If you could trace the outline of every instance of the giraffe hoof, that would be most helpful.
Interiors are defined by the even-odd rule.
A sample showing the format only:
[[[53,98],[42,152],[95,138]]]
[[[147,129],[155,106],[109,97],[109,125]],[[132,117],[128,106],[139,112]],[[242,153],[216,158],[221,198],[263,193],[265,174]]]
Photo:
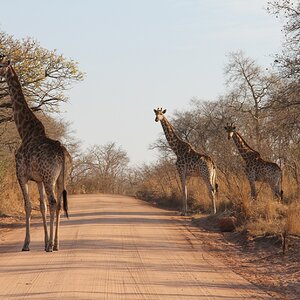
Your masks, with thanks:
[[[24,247],[23,246],[22,251],[30,251],[29,247]]]
[[[53,251],[58,251],[59,249],[59,247],[58,246],[54,246],[53,249]]]
[[[45,251],[48,252],[53,252],[53,244],[49,244],[46,248]]]

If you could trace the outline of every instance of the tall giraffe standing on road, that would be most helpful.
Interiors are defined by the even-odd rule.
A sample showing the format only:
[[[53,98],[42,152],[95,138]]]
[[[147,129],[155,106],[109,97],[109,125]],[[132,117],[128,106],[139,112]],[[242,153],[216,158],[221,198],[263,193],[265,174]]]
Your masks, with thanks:
[[[245,172],[249,182],[251,190],[251,197],[256,200],[257,194],[256,190],[255,181],[265,182],[269,185],[273,192],[275,196],[281,199],[283,194],[281,187],[282,187],[282,172],[280,167],[275,163],[263,160],[261,157],[260,153],[252,149],[235,129],[237,128],[231,124],[227,123],[227,124],[224,128],[228,134],[228,139],[232,138],[240,154],[246,163],[245,168]]]
[[[9,94],[11,98],[14,120],[22,142],[16,153],[16,174],[23,194],[26,217],[26,233],[22,251],[29,251],[30,237],[31,202],[29,197],[28,188],[28,181],[31,180],[37,183],[40,196],[40,208],[43,220],[44,232],[45,250],[48,252],[59,249],[59,230],[61,203],[63,197],[63,207],[67,217],[68,216],[67,197],[67,193],[65,189],[66,162],[71,158],[64,146],[61,145],[59,141],[52,140],[46,136],[44,125],[41,122],[34,114],[26,102],[18,76],[6,56],[0,54],[0,75],[5,77],[8,87]],[[46,219],[47,207],[44,197],[45,191],[46,193],[50,210],[50,236],[48,236],[47,223]],[[54,228],[55,212],[56,214],[56,223],[55,240],[54,237]],[[57,190],[57,198],[55,197],[54,190],[56,184]]]
[[[210,157],[206,155],[201,154],[194,150],[192,146],[188,143],[182,140],[175,132],[174,128],[170,123],[165,116],[166,110],[163,110],[160,108],[153,110],[156,116],[155,120],[156,122],[160,121],[165,134],[167,140],[171,148],[177,156],[176,167],[180,177],[181,181],[183,196],[183,207],[182,214],[186,216],[187,210],[187,181],[189,177],[194,176],[198,176],[203,179],[207,186],[208,190],[212,203],[212,207],[214,215],[216,212],[216,194],[217,190],[216,177],[216,168],[214,163]]]

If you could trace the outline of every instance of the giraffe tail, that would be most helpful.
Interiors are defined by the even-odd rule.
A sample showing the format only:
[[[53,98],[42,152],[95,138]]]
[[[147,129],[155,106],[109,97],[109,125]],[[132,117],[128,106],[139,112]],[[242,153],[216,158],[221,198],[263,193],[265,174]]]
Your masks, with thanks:
[[[67,192],[64,188],[63,193],[63,207],[66,217],[69,218],[68,211],[68,205],[67,196]]]
[[[68,209],[67,190],[66,192],[65,186],[66,186],[65,182],[66,172],[66,155],[67,153],[65,148],[63,146],[64,153],[63,158],[62,175],[63,192],[62,197],[63,195],[63,209],[67,218],[69,218]]]
[[[215,190],[217,194],[219,191],[219,187],[218,183],[215,183]]]
[[[280,182],[280,198],[282,202],[283,199],[283,191],[282,187],[283,181],[283,174],[282,169],[280,175],[281,175]]]

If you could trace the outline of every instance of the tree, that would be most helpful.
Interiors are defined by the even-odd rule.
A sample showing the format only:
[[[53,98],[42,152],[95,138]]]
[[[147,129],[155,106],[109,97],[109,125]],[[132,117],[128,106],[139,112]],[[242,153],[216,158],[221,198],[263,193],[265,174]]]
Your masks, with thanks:
[[[30,38],[18,40],[2,31],[0,31],[0,53],[9,56],[20,79],[25,97],[33,111],[37,111],[41,110],[49,112],[59,112],[59,103],[68,101],[65,91],[75,82],[83,79],[83,73],[78,70],[78,65],[75,61],[66,59],[62,54],[58,54],[56,50],[48,50],[40,46],[38,42]],[[12,117],[11,103],[8,94],[8,89],[5,81],[2,77],[0,80],[0,123],[11,121]]]
[[[275,61],[278,65],[280,67],[282,76],[286,78],[292,78],[298,81],[300,80],[300,59],[299,55],[300,43],[300,1],[282,0],[277,0],[275,1],[269,1],[267,9],[269,13],[274,14],[277,18],[282,17],[285,22],[283,26],[284,40],[281,54],[277,54]]]
[[[50,112],[59,112],[59,104],[68,100],[65,91],[75,82],[83,79],[83,73],[79,71],[77,63],[72,60],[67,59],[55,50],[50,51],[40,46],[38,42],[30,38],[18,40],[2,31],[0,31],[0,54],[4,54],[9,57],[20,79],[25,97],[30,107],[38,116],[46,128],[47,135],[55,139],[66,141],[69,125],[61,120],[55,120],[53,116]],[[6,212],[7,208],[14,208],[19,194],[19,188],[16,182],[14,159],[14,154],[20,142],[20,139],[13,122],[12,107],[5,78],[0,78],[0,182],[1,204],[0,211]]]
[[[247,115],[251,124],[248,130],[252,127],[254,130],[253,135],[255,140],[256,146],[259,150],[261,149],[262,133],[262,129],[266,116],[266,110],[270,108],[270,96],[276,92],[281,79],[273,73],[264,71],[253,59],[246,57],[242,51],[238,52],[229,53],[229,60],[225,68],[226,83],[230,90],[228,94],[227,93],[228,104],[234,114],[238,112]]]
[[[126,179],[128,168],[129,159],[127,153],[122,148],[118,146],[113,142],[102,145],[94,145],[88,149],[86,154],[78,157],[74,160],[73,179],[73,184],[80,186],[87,192],[119,193],[121,194],[125,192],[126,183]]]

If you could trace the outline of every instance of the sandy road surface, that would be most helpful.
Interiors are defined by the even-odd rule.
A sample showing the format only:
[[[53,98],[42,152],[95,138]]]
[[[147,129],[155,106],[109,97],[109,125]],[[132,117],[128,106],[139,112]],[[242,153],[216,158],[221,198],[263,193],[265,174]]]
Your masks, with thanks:
[[[16,229],[5,234],[0,240],[0,299],[141,299],[269,299],[269,296],[224,266],[221,261],[202,250],[199,242],[184,225],[183,219],[170,212],[152,207],[141,201],[126,197],[102,195],[87,195],[70,197],[70,220],[62,219],[60,252],[49,253],[43,252],[43,233],[40,221],[32,225],[31,252],[21,252],[24,229]]]

